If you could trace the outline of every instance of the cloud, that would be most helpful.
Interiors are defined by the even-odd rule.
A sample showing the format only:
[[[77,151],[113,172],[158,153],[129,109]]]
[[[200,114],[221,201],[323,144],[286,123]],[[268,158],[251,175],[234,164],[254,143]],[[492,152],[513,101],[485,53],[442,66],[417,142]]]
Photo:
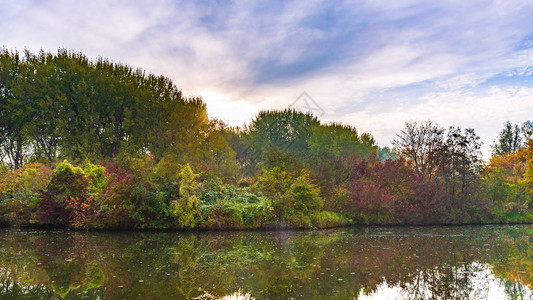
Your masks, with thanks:
[[[489,73],[480,75],[481,74],[471,73],[467,73],[454,76],[450,78],[440,80],[436,80],[435,83],[439,88],[451,90],[455,90],[463,88],[474,87],[486,81],[490,77],[496,74]]]

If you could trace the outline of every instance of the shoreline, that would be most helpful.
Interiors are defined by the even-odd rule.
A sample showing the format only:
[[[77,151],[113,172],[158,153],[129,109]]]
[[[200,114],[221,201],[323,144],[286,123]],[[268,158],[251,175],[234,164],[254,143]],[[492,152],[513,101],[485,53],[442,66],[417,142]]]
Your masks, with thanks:
[[[63,227],[32,225],[15,226],[11,225],[0,225],[0,230],[34,230],[46,232],[62,231],[83,232],[92,232],[111,233],[115,232],[126,233],[170,233],[174,232],[179,233],[191,233],[238,232],[269,232],[292,231],[296,232],[301,231],[319,231],[332,229],[349,228],[356,228],[360,229],[369,228],[404,228],[415,227],[422,228],[441,227],[494,226],[527,225],[533,225],[533,222],[497,222],[481,223],[442,224],[372,224],[366,225],[352,224],[319,228],[274,227],[260,228],[228,228],[220,229],[216,228],[200,229],[153,229],[131,228],[113,228],[99,229],[91,228],[87,229]]]

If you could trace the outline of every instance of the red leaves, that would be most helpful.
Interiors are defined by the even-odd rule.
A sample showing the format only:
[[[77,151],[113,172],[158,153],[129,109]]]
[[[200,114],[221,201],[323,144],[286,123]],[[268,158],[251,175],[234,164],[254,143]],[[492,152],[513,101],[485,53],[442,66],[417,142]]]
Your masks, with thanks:
[[[377,224],[425,224],[442,223],[446,215],[447,203],[442,195],[442,188],[438,185],[424,179],[416,174],[412,168],[406,165],[403,160],[388,160],[383,163],[378,162],[372,163],[362,160],[354,162],[350,171],[351,177],[348,201],[344,203],[343,211],[351,217],[364,223]]]
[[[71,197],[67,200],[67,204],[71,212],[71,226],[75,228],[87,228],[88,226],[87,222],[95,215],[98,210],[98,206],[95,200],[91,197],[79,198],[81,197]]]

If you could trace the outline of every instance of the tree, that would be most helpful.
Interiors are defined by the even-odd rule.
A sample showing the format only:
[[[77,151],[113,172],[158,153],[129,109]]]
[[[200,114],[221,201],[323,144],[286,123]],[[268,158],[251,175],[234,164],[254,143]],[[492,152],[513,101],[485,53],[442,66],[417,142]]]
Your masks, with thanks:
[[[529,121],[524,122],[521,129],[524,142],[525,143],[527,144],[529,141],[533,139],[533,121],[527,120]]]
[[[458,127],[450,127],[448,131],[446,141],[442,148],[438,152],[438,163],[440,171],[440,176],[444,179],[448,193],[454,199],[458,194],[462,197],[467,196],[469,190],[468,188],[473,181],[478,178],[482,163],[480,148],[482,144],[479,141],[479,136],[470,128],[463,131]]]
[[[95,160],[115,157],[121,153],[140,154],[150,152],[158,160],[165,156],[172,156],[181,163],[208,164],[205,158],[223,154],[230,159],[232,154],[217,123],[209,120],[203,100],[199,98],[186,98],[170,79],[162,76],[147,75],[144,71],[103,59],[92,61],[82,54],[61,49],[55,54],[42,51],[36,55],[26,51],[22,54],[5,50],[0,51],[0,161],[12,168],[19,168],[23,163],[33,160],[51,161],[61,157],[80,163],[86,159]]]
[[[413,165],[413,167],[418,175],[424,177],[433,177],[438,167],[436,163],[436,156],[437,150],[443,147],[444,141],[444,129],[430,121],[426,121],[419,124],[416,122],[406,122],[405,127],[392,143],[395,148],[395,152],[401,157]]]
[[[384,163],[387,160],[396,160],[398,159],[398,155],[391,149],[388,147],[382,147],[384,148],[379,147],[378,150],[378,157],[380,161],[380,162]]]
[[[345,125],[337,123],[331,123],[331,124],[316,126],[313,130],[308,142],[309,148],[309,153],[308,158],[314,163],[324,158],[331,157],[340,158],[352,155],[356,155],[361,158],[365,159],[370,157],[374,158],[377,154],[377,147],[374,139],[370,134],[366,133],[359,135],[355,127],[349,125]]]
[[[422,180],[430,179],[437,189],[441,186],[446,192],[448,201],[452,204],[451,209],[448,213],[452,215],[452,219],[456,221],[465,221],[466,216],[453,216],[456,213],[464,213],[473,206],[468,201],[472,200],[472,194],[477,183],[482,165],[479,136],[471,129],[462,130],[458,127],[450,127],[447,132],[436,124],[427,121],[418,126],[415,122],[406,123],[406,128],[393,143],[399,156],[409,162]]]
[[[314,127],[311,137],[308,142],[309,148],[306,158],[308,169],[312,171],[313,178],[321,187],[322,196],[328,196],[335,191],[335,187],[346,181],[346,173],[341,171],[346,164],[353,160],[364,160],[369,162],[377,160],[377,146],[373,137],[367,133],[358,134],[356,128],[352,126],[334,123],[322,125]]]
[[[242,131],[241,135],[246,153],[244,157],[245,161],[241,162],[251,173],[255,172],[264,155],[281,151],[290,153],[301,160],[308,152],[308,141],[312,134],[313,129],[320,124],[317,118],[308,113],[306,114],[289,109],[283,110],[263,111],[259,113],[255,119]]]
[[[58,122],[61,119],[64,106],[67,100],[61,88],[62,84],[57,76],[57,71],[53,55],[42,51],[37,55],[25,51],[25,60],[29,70],[23,78],[23,79],[13,86],[12,93],[17,97],[24,100],[24,107],[30,117],[24,126],[25,133],[30,141],[33,151],[32,155],[34,159],[43,159],[49,161],[56,159],[59,151],[60,134],[58,130],[59,126]]]
[[[24,81],[33,71],[17,52],[12,53],[5,50],[0,55],[0,130],[2,138],[2,144],[0,150],[6,158],[5,162],[12,168],[20,168],[24,162],[28,160],[30,149],[30,143],[26,133],[25,127],[31,117],[28,111],[26,99],[23,95],[17,94],[14,90],[19,83]]]
[[[492,146],[492,154],[496,156],[500,156],[504,155],[508,153],[515,153],[522,145],[521,130],[519,126],[515,124],[513,125],[509,120],[504,124],[504,128],[499,133],[498,138],[494,142]]]

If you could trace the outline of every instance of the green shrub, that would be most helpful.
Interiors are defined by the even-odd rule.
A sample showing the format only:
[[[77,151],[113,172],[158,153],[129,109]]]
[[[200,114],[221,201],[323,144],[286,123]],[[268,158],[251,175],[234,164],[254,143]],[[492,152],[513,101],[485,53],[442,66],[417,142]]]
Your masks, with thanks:
[[[319,192],[318,188],[309,182],[309,178],[305,175],[301,175],[303,176],[297,178],[291,186],[289,190],[286,194],[285,201],[286,205],[291,207],[300,212],[305,213],[303,214],[313,213],[322,209],[323,207],[323,203],[322,199],[318,196]]]
[[[38,203],[38,209],[36,213],[35,220],[40,224],[47,225],[60,226],[87,227],[87,221],[92,215],[96,208],[94,201],[89,197],[88,192],[89,181],[81,168],[72,166],[67,160],[56,165],[52,174],[52,178],[46,189],[42,194]]]
[[[5,170],[0,178],[0,217],[3,221],[14,225],[30,224],[37,209],[37,205],[40,199],[40,195],[50,182],[52,175],[50,168],[43,164],[39,163],[25,164],[21,169],[15,170]]]
[[[0,177],[0,193],[4,194],[15,193],[26,193],[30,194],[37,193],[41,190],[45,189],[51,180],[52,174],[50,168],[43,164],[39,163],[25,164],[21,169],[15,170],[0,171],[2,174]]]
[[[274,222],[275,218],[271,201],[260,194],[252,192],[249,188],[237,187],[223,184],[220,180],[214,180],[206,181],[201,185],[199,199],[200,201],[199,226],[203,228],[217,228],[221,229],[228,228],[257,228],[269,226]]]
[[[262,173],[258,178],[257,187],[259,191],[271,199],[279,199],[287,192],[291,185],[291,183],[294,179],[295,175],[291,173],[285,171],[278,167],[267,170],[263,168]]]
[[[323,202],[319,195],[320,191],[316,186],[311,183],[309,172],[304,169],[297,172],[286,172],[277,167],[268,170],[264,170],[258,180],[257,189],[268,196],[272,201],[276,218],[282,227],[313,227],[311,217],[323,208]]]
[[[245,225],[249,228],[259,228],[270,227],[274,226],[276,218],[275,219],[274,209],[270,200],[263,198],[262,197],[260,202],[251,204],[247,206],[244,212],[244,219]]]
[[[90,162],[87,162],[84,167],[83,171],[86,177],[88,177],[90,181],[90,185],[89,188],[91,192],[96,194],[104,188],[106,184],[105,171],[106,171],[104,166],[91,164]]]
[[[336,227],[345,225],[346,221],[338,215],[336,213],[327,211],[323,211],[316,214],[312,217],[312,222],[315,227],[320,228]]]
[[[198,199],[196,195],[196,192],[199,186],[197,181],[198,175],[193,172],[189,164],[188,164],[180,170],[179,175],[180,184],[179,189],[179,199],[173,201],[173,208],[174,214],[177,218],[178,226],[181,228],[193,228],[196,224],[196,217],[198,209]]]
[[[221,180],[210,180],[203,183],[200,188],[199,202],[204,205],[213,205],[217,203],[221,199],[225,198],[226,187]]]
[[[29,164],[18,170],[5,170],[0,180],[0,223],[21,224],[32,223],[80,228],[150,228],[157,229],[180,228],[213,228],[226,229],[292,227],[321,227],[338,226],[342,221],[335,213],[321,212],[323,205],[318,188],[311,184],[308,171],[286,172],[277,167],[266,171],[256,180],[249,180],[252,185],[238,186],[224,184],[220,178],[214,177],[201,183],[201,176],[193,171],[190,165],[180,165],[169,160],[163,160],[156,164],[150,156],[130,156],[122,155],[115,162],[103,161],[102,165],[86,162],[82,168],[73,165],[66,160],[57,164],[53,171],[41,164]]]
[[[0,212],[3,216],[3,219],[8,223],[12,225],[19,225],[30,224],[34,214],[36,212],[40,194],[36,193],[13,193],[7,198],[0,202]]]
[[[63,162],[58,163],[54,169],[53,174],[53,176],[58,178],[71,176],[75,174],[84,174],[84,172],[82,168],[72,166],[68,160],[64,160]]]

